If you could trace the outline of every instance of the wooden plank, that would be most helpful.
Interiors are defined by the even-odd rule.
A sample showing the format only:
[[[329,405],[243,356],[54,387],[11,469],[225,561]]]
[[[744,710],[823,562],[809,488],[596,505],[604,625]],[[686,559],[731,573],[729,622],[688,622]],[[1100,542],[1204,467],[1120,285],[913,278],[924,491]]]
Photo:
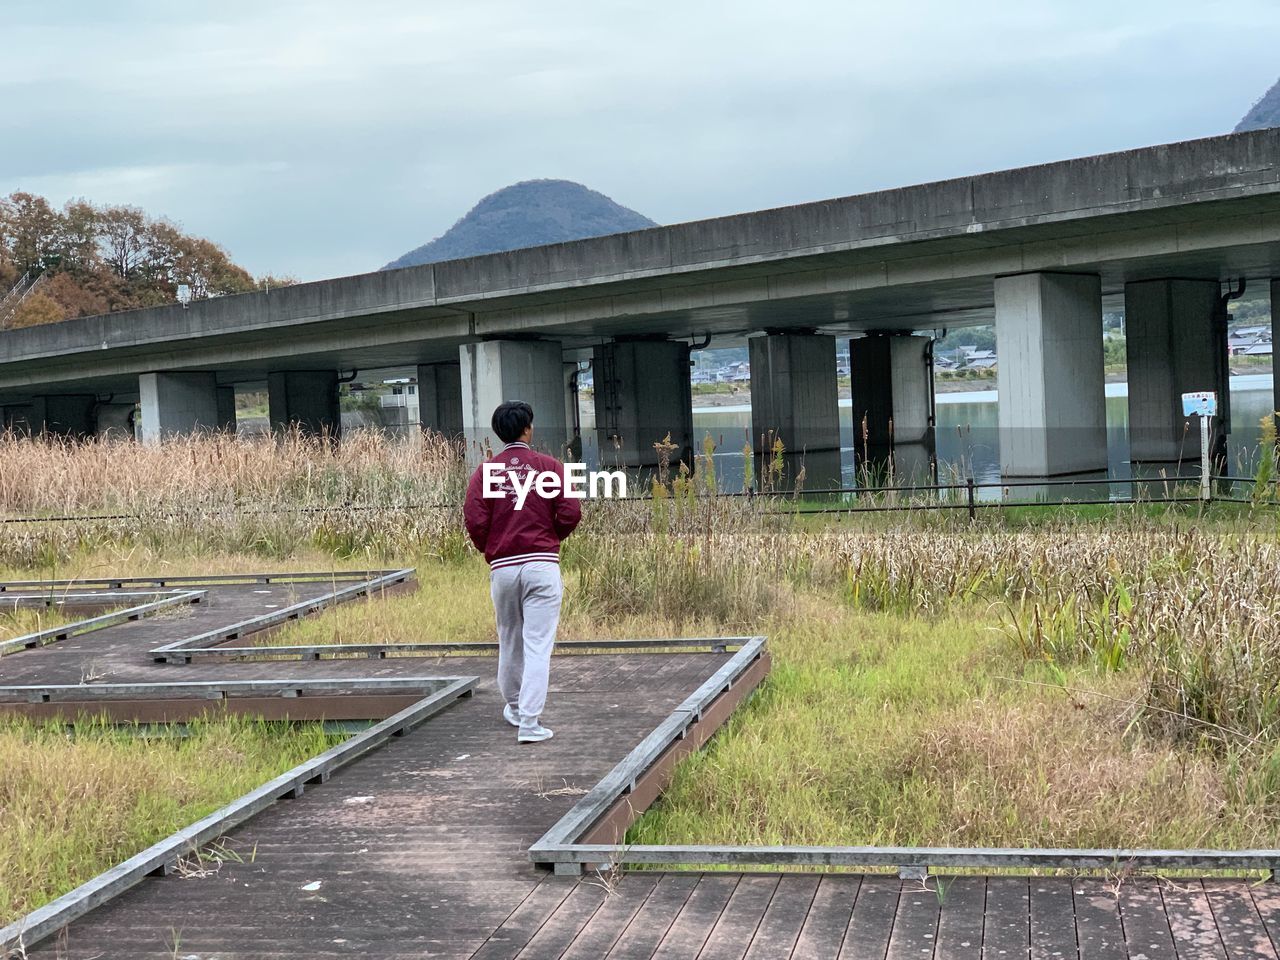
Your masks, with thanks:
[[[549,910],[522,944],[515,925],[533,909],[511,916],[525,894],[544,882],[527,859],[528,844],[576,802],[573,796],[538,796],[539,786],[589,785],[609,770],[612,764],[729,658],[710,654],[659,654],[650,661],[662,667],[658,684],[640,662],[633,684],[602,697],[599,684],[613,684],[621,654],[575,658],[569,691],[553,696],[560,737],[535,749],[518,746],[498,712],[490,659],[459,657],[444,661],[449,673],[483,674],[475,699],[435,719],[423,733],[396,741],[315,789],[236,828],[227,840],[241,851],[255,851],[251,865],[224,864],[216,876],[200,880],[152,879],[76,923],[77,942],[109,948],[106,955],[128,955],[142,934],[161,938],[178,925],[193,954],[265,957],[289,954],[328,957],[331,943],[345,941],[332,955],[400,956],[455,955],[504,927],[489,953],[579,957],[650,956],[686,902],[687,890],[661,919],[656,905],[659,880],[640,872],[626,875],[612,896],[586,889]],[[315,677],[348,686],[365,677],[400,677],[422,667],[418,661],[344,661],[234,664],[173,668],[138,659],[165,636],[136,624],[120,630],[112,680],[147,682],[154,677],[279,681],[279,677]],[[238,616],[262,601],[251,596],[236,599]],[[318,894],[301,892],[317,879],[325,884]],[[226,610],[204,626],[231,619]],[[25,674],[47,684],[48,677],[37,672]],[[555,880],[571,891],[586,886]],[[61,655],[48,663],[71,663]]]
[[[1280,884],[1273,882],[1268,882],[1261,884],[1251,884],[1248,889],[1261,919],[1268,932],[1272,945],[1280,949]]]
[[[932,882],[936,884],[941,898],[941,904],[936,953],[937,960],[981,960],[986,894],[986,879],[979,877],[935,877]]]
[[[746,960],[774,960],[791,956],[813,904],[821,879],[816,875],[783,875],[746,955]]]
[[[792,960],[828,960],[838,956],[855,906],[862,880],[861,876],[838,876],[828,875],[821,878],[813,901],[792,954]]]
[[[1126,960],[1127,953],[1115,889],[1109,882],[1096,879],[1076,878],[1072,885],[1076,916],[1076,929],[1080,960]]]
[[[843,960],[867,960],[871,958],[883,958],[886,954],[898,906],[902,882],[895,877],[868,875],[863,877],[839,957]]]
[[[1201,882],[1197,880],[1167,881],[1162,890],[1162,896],[1171,931],[1180,960],[1225,960],[1226,954],[1212,909]]]
[[[987,879],[987,887],[983,941],[983,960],[1024,960],[1029,956],[1030,934],[1030,896],[1028,879],[1019,877],[995,877]]]
[[[487,938],[483,946],[472,955],[474,960],[512,960],[536,935],[576,887],[576,883],[548,878],[538,884],[509,917]]]
[[[599,908],[564,953],[561,960],[599,960],[615,945],[628,925],[658,885],[660,874],[621,874],[616,880],[616,885]],[[588,884],[594,881],[584,880]]]
[[[918,880],[903,881],[899,904],[886,955],[889,960],[918,960],[922,957],[932,958],[935,950],[940,911],[940,904],[936,888],[928,885],[928,881]]]
[[[1229,959],[1248,958],[1260,960],[1275,960],[1277,955],[1266,928],[1245,883],[1237,881],[1214,881],[1204,881],[1204,888],[1216,920],[1220,936]]]
[[[704,874],[661,941],[653,956],[655,960],[682,960],[698,956],[741,879],[738,874]]]
[[[1029,903],[1030,931],[1029,948],[1031,960],[1059,960],[1077,957],[1079,953],[1077,939],[1073,890],[1071,880],[1063,877],[1034,877],[1029,879]]]
[[[564,953],[603,904],[608,895],[603,886],[597,883],[581,882],[575,884],[569,894],[517,956],[529,960],[543,960],[550,957],[560,957]]]
[[[660,879],[656,887],[633,918],[607,955],[608,960],[650,960],[655,949],[680,912],[701,877],[695,874],[668,874]]]
[[[745,875],[740,880],[733,894],[712,930],[698,960],[742,960],[778,887],[780,878],[776,875]]]
[[[1177,953],[1160,888],[1162,882],[1153,878],[1136,878],[1122,883],[1119,893],[1119,908],[1129,957],[1141,956],[1149,960],[1177,960]]]

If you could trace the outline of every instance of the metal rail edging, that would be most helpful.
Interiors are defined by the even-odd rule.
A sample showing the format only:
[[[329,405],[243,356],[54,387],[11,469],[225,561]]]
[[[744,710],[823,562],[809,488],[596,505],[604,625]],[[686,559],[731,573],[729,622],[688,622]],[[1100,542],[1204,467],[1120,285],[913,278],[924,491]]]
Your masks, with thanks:
[[[332,773],[395,737],[402,735],[461,698],[471,694],[479,678],[472,677],[421,678],[446,685],[416,703],[346,741],[284,773],[198,821],[160,841],[0,930],[0,956],[9,956],[11,950],[24,957],[26,949],[99,906],[130,889],[150,875],[165,875],[172,872],[178,861],[286,796],[299,797],[307,784],[324,782]]]
[[[207,595],[207,590],[191,591],[174,591],[173,595],[147,603],[110,612],[89,618],[38,631],[0,642],[0,657],[11,651],[34,648],[91,632],[127,621],[140,619],[176,605],[202,603]],[[102,596],[110,598],[110,593]]]
[[[352,584],[317,597],[305,600],[280,609],[197,635],[173,641],[151,650],[150,654],[156,662],[188,664],[192,661],[187,651],[209,648],[230,640],[293,620],[298,620],[307,615],[348,600],[396,585],[413,583],[415,576],[415,568],[403,568]]]
[[[529,849],[530,860],[544,864],[596,862],[610,859],[566,856],[564,852],[576,849],[576,842],[602,818],[618,800],[635,790],[637,782],[674,743],[683,738],[687,730],[700,719],[704,710],[723,694],[756,662],[767,657],[764,636],[749,638],[734,655],[688,697],[536,842]]]

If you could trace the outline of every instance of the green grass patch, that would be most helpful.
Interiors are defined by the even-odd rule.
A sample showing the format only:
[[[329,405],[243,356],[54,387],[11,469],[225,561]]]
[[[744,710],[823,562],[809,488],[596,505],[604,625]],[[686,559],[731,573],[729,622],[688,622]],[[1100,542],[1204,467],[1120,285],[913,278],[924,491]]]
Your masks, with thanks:
[[[0,719],[0,927],[71,890],[101,872],[341,741],[317,724],[279,724],[230,717],[187,725],[185,736],[147,735],[133,727],[116,727],[95,719],[70,728],[62,725]],[[237,851],[240,856],[251,857],[253,851]]]
[[[776,668],[754,698],[703,751],[682,764],[667,795],[632,827],[627,842],[646,844],[1163,847],[1271,847],[1277,842],[1276,750],[1224,752],[1150,737],[1132,722],[1140,692],[1133,678],[1078,669],[1070,674],[1027,663],[984,615],[929,619],[854,611],[814,601],[807,613],[768,626]]]

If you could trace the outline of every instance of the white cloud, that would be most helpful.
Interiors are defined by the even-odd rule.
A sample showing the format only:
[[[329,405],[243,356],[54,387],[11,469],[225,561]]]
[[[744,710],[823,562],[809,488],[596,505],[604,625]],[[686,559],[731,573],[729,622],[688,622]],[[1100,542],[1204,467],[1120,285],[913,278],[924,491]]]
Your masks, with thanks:
[[[167,4],[149,1],[33,3],[6,4],[6,56],[0,63],[0,194],[15,189],[141,205],[223,243],[249,268],[310,278],[370,269],[441,232],[484,194],[516,180],[549,175],[579,180],[660,221],[669,222],[1226,131],[1273,80],[1280,7],[1260,0],[1233,5],[1231,18],[1200,2],[902,2],[687,0],[683,3],[481,0],[460,4],[365,1]]]

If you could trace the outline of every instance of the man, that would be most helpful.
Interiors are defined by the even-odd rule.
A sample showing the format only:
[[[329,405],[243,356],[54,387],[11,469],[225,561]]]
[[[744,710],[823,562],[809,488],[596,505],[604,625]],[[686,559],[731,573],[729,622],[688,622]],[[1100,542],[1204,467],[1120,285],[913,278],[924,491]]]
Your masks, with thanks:
[[[491,595],[495,610],[499,643],[497,686],[505,701],[503,717],[518,730],[518,743],[534,743],[550,739],[554,733],[540,723],[547,692],[550,661],[561,606],[562,582],[559,567],[559,547],[579,523],[582,511],[577,499],[566,496],[565,470],[559,460],[532,450],[533,410],[526,402],[505,402],[495,410],[491,423],[493,431],[506,447],[479,467],[470,479],[463,512],[468,534],[491,566]],[[559,475],[559,484],[533,482],[548,473]]]

